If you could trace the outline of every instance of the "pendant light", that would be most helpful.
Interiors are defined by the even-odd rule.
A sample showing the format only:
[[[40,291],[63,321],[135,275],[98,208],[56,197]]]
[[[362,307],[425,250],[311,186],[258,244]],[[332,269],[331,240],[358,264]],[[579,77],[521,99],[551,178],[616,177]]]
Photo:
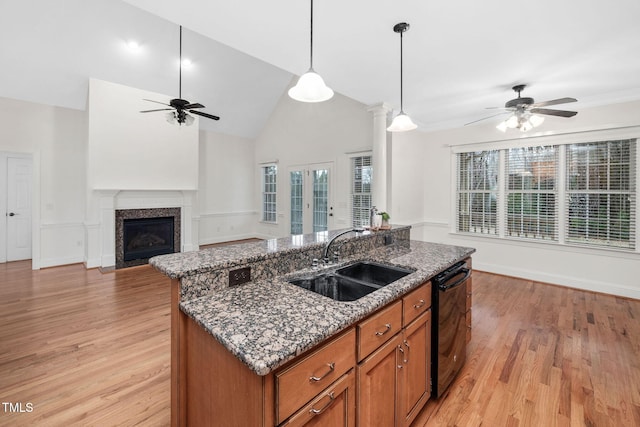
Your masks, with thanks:
[[[310,67],[308,71],[300,77],[296,85],[289,90],[288,93],[291,98],[298,101],[312,103],[325,101],[331,98],[334,94],[333,90],[327,87],[321,76],[314,71],[313,66],[313,0],[310,0],[311,6],[310,33]]]
[[[403,37],[403,33],[407,31],[411,26],[407,23],[398,23],[393,27],[393,31],[400,34],[400,107],[401,105],[400,112],[393,120],[391,124],[387,129],[388,131],[395,132],[409,131],[417,128],[417,126],[403,110],[403,43],[402,45]]]

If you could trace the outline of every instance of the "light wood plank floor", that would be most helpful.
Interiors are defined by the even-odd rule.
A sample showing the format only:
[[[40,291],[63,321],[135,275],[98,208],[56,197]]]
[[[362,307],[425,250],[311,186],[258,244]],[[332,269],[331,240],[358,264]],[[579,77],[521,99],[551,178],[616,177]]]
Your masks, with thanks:
[[[169,286],[164,276],[145,266],[105,274],[76,265],[31,271],[29,262],[0,264],[0,399],[4,402],[33,403],[33,411],[24,413],[7,412],[0,405],[0,425],[15,426],[126,425],[161,426],[169,424],[169,298]],[[474,271],[473,338],[468,350],[467,364],[444,398],[428,404],[413,426],[640,426],[640,301],[574,290]]]
[[[33,412],[8,412],[0,405],[0,426],[88,426],[169,425],[170,403],[170,286],[165,277],[147,265],[103,274],[96,269],[86,270],[82,264],[31,271],[29,261],[0,264],[0,396],[2,402],[21,403],[24,411],[28,402],[32,404]]]

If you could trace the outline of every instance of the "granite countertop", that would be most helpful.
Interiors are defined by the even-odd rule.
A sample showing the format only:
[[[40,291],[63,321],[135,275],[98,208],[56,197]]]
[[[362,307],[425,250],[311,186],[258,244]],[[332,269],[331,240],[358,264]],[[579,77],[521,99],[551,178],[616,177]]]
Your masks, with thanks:
[[[456,262],[467,257],[476,250],[471,248],[416,241],[410,241],[410,248],[383,247],[368,253],[357,260],[373,260],[410,268],[416,271],[353,302],[339,302],[288,283],[287,278],[308,274],[312,269],[303,270],[273,279],[251,282],[239,286],[227,288],[213,294],[180,303],[181,310],[194,320],[258,375],[266,375],[288,361],[420,285]],[[354,258],[330,267],[335,268],[354,262]]]
[[[214,270],[276,257],[280,257],[303,250],[323,249],[327,241],[348,229],[335,230],[264,240],[257,242],[249,242],[220,247],[216,247],[195,251],[156,256],[148,261],[152,266],[172,279],[180,278],[208,272]],[[375,232],[365,231],[357,235],[361,237],[369,238],[377,234],[385,234],[385,231]],[[409,226],[394,226],[394,231],[403,230],[410,230]]]

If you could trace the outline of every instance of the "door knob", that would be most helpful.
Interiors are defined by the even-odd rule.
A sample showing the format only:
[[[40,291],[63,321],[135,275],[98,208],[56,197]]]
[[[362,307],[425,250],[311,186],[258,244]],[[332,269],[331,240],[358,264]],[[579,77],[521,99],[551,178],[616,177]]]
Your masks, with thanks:
[[[16,215],[18,215],[13,212],[11,212],[7,215],[12,217]]]

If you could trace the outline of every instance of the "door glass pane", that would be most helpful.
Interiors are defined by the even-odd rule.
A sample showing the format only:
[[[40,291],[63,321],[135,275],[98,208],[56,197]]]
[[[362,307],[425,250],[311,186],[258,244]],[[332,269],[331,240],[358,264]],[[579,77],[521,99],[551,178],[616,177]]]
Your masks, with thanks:
[[[290,173],[291,203],[291,209],[290,213],[291,219],[291,234],[303,234],[303,171],[294,171]]]
[[[323,169],[313,171],[313,232],[326,231],[328,222],[328,170]]]

